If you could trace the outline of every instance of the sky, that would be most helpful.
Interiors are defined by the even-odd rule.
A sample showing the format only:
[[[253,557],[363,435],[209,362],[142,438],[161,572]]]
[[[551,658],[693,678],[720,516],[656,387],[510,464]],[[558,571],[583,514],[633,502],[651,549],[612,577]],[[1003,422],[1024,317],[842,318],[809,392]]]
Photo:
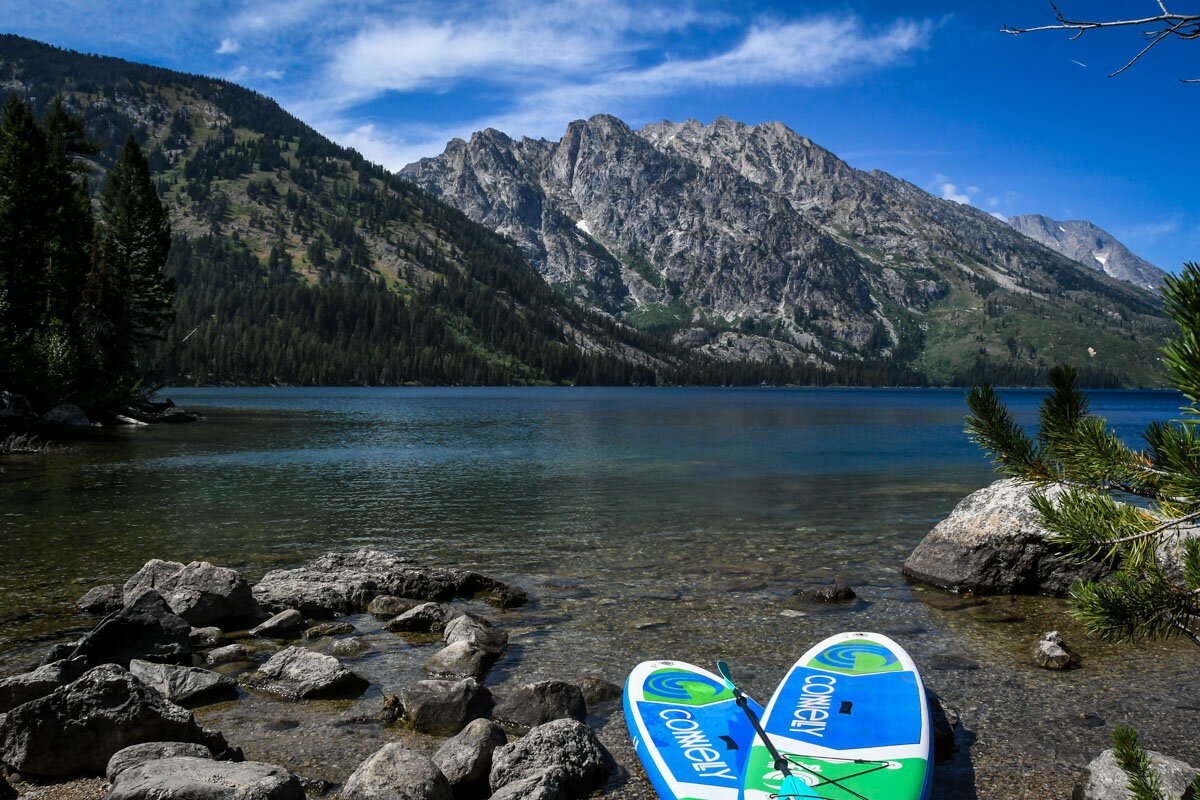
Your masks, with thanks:
[[[598,113],[614,114],[636,128],[653,121],[728,117],[748,123],[780,121],[860,169],[881,169],[944,197],[1003,216],[1038,212],[1057,219],[1086,219],[1111,232],[1138,254],[1171,273],[1200,258],[1200,214],[1193,160],[1200,129],[1200,85],[1180,81],[1200,77],[1200,41],[1164,40],[1127,71],[1109,78],[1145,45],[1131,29],[1092,30],[1074,42],[1061,30],[1008,36],[1001,26],[1028,27],[1054,22],[1048,0],[803,3],[630,0],[353,0],[224,0],[0,0],[0,29],[69,48],[229,79],[269,96],[316,129],[391,169],[442,151],[448,141],[491,126],[515,137],[560,138],[568,122]],[[1060,0],[1059,7],[1070,17],[1114,19],[1157,14],[1158,0]]]

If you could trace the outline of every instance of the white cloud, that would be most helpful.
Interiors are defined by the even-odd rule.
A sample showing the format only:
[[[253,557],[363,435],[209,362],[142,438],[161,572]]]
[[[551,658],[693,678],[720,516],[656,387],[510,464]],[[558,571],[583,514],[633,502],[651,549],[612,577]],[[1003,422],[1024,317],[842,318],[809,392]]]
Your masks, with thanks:
[[[236,53],[240,50],[241,46],[238,40],[232,37],[226,37],[221,39],[219,47],[214,52],[217,54],[232,54]]]
[[[261,76],[270,80],[281,80],[284,76],[284,71],[277,69],[267,69],[260,72]]]
[[[966,190],[967,194],[972,196],[979,193],[980,191],[979,187],[973,185],[967,187]]]
[[[949,182],[943,182],[940,186],[940,190],[942,198],[962,204],[971,204],[971,200],[968,194],[958,192],[956,185]]]
[[[1120,228],[1116,234],[1118,239],[1152,244],[1167,236],[1180,231],[1180,223],[1177,219],[1153,222],[1141,223]]]
[[[1000,204],[1000,200],[998,196],[992,196],[987,199],[987,204],[991,207],[996,207]]]

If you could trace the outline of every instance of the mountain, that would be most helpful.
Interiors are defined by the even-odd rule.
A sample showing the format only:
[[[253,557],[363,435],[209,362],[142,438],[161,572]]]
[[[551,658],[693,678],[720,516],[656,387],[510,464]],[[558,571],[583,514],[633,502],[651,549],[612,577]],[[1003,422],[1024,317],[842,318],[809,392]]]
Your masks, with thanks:
[[[1090,268],[1148,290],[1156,291],[1161,288],[1166,273],[1133,253],[1106,231],[1089,222],[1081,220],[1059,221],[1037,214],[1013,216],[1007,221],[1014,229],[1057,252]]]
[[[164,382],[273,384],[526,383],[651,383],[663,379],[730,381],[791,380],[794,376],[753,365],[716,371],[672,345],[574,304],[546,285],[511,243],[353,151],[336,145],[259,94],[229,82],[60,49],[12,35],[0,35],[0,93],[16,92],[40,115],[55,95],[62,95],[69,110],[85,118],[89,135],[104,147],[90,167],[95,188],[130,131],[143,145],[176,234],[166,270],[177,283],[176,318],[166,337],[145,355]]]
[[[988,375],[1001,382],[1020,382],[1062,360],[1114,373],[1141,385],[1157,382],[1156,351],[1171,330],[1154,295],[1091,270],[1031,240],[981,210],[940,199],[886,173],[857,171],[829,152],[777,122],[749,126],[723,117],[710,124],[661,122],[635,131],[613,116],[601,115],[571,123],[560,141],[513,139],[493,128],[449,142],[443,154],[404,167],[401,174],[515,243],[545,279],[571,296],[632,326],[671,336],[676,344],[717,357],[746,357],[817,365],[854,359],[887,359],[907,364],[936,382],[959,382]]]

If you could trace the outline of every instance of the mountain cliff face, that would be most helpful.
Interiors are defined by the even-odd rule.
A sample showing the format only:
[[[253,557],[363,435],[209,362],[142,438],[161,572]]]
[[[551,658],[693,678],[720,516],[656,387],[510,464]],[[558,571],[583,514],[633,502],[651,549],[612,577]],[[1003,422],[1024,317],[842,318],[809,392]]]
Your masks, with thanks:
[[[662,122],[635,131],[613,116],[600,115],[571,123],[560,142],[514,138],[490,129],[448,144],[444,154],[409,165],[401,173],[474,219],[515,240],[544,278],[572,295],[633,325],[670,332],[678,344],[715,355],[820,362],[837,358],[888,358],[906,361],[937,380],[947,380],[970,364],[1040,369],[1059,361],[1081,361],[1152,382],[1151,356],[1168,331],[1152,295],[1088,269],[1038,244],[978,209],[939,199],[883,172],[861,172],[777,122],[750,126],[721,117],[711,124]]]
[[[1151,291],[1159,291],[1166,273],[1133,253],[1106,231],[1089,222],[1081,220],[1059,221],[1037,214],[1012,216],[1007,223],[1021,233],[1055,251],[1092,269]]]

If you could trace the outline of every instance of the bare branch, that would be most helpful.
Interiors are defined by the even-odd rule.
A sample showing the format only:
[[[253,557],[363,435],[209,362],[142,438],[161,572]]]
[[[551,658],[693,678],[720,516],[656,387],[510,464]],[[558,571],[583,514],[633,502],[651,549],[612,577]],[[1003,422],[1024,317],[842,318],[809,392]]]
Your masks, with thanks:
[[[1154,16],[1133,19],[1101,20],[1073,20],[1066,17],[1052,0],[1050,4],[1058,21],[1054,24],[1025,28],[1015,28],[1004,24],[1000,31],[1015,35],[1039,31],[1054,30],[1073,31],[1068,40],[1074,41],[1089,30],[1118,27],[1150,28],[1139,31],[1143,36],[1150,39],[1149,43],[1122,67],[1109,75],[1111,77],[1122,73],[1143,57],[1149,50],[1166,38],[1189,39],[1200,39],[1200,14],[1180,14],[1169,11],[1165,0],[1157,0],[1157,4],[1162,13]],[[1186,83],[1199,83],[1200,79],[1180,79]]]

